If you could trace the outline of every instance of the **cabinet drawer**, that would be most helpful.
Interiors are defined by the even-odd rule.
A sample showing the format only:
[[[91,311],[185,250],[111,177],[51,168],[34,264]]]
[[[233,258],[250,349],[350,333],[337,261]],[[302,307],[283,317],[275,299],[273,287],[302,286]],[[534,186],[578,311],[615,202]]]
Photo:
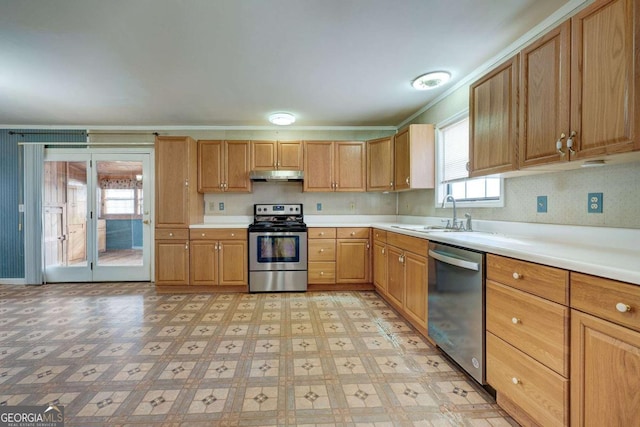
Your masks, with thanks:
[[[568,271],[556,268],[500,256],[488,253],[486,262],[487,264],[487,279],[496,281],[550,300],[561,304],[568,305],[568,281],[569,275]]]
[[[335,262],[308,262],[308,283],[313,284],[320,284],[335,283],[336,279],[336,266]]]
[[[488,280],[486,298],[486,326],[487,330],[565,377],[569,377],[569,308],[558,304]]]
[[[373,229],[373,239],[382,242],[386,242],[387,240],[387,232],[384,230],[377,229]]]
[[[415,237],[404,235],[399,233],[387,232],[387,243],[407,251],[415,253],[426,257],[428,248],[428,240],[423,239]]]
[[[367,239],[369,238],[369,227],[363,228],[352,228],[354,227],[344,228],[342,227],[337,229],[337,238],[342,239],[354,238]]]
[[[569,381],[515,348],[490,333],[487,333],[487,382],[499,392],[506,396],[517,405],[540,425],[545,426],[568,426],[569,410],[568,404],[569,392]]]
[[[571,272],[571,307],[636,330],[640,332],[640,286],[594,276]]]
[[[190,229],[190,240],[245,240],[247,239],[247,229],[210,229],[200,228],[198,229]]]
[[[335,246],[336,242],[332,239],[314,239],[308,241],[308,261],[336,261],[336,250]]]
[[[183,228],[185,229],[155,229],[155,240],[189,240],[189,229]]]
[[[315,227],[313,228],[308,228],[308,239],[314,239],[318,238],[321,239],[336,239],[336,228],[321,228]]]

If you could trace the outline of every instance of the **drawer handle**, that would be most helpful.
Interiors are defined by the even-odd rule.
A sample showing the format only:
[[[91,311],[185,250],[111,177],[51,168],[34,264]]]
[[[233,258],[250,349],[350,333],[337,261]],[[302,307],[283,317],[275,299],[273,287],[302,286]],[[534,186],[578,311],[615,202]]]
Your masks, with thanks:
[[[620,302],[616,304],[616,308],[619,312],[623,313],[632,311],[631,310],[631,307],[628,305],[621,302]]]
[[[325,233],[324,232],[320,232],[319,235],[320,236],[324,236]]]
[[[514,317],[511,319],[512,323],[517,325],[517,324],[521,323],[521,320],[518,318]]]
[[[523,276],[520,274],[516,272],[514,272],[512,276],[513,278],[517,280],[522,278]]]
[[[514,377],[512,379],[512,383],[516,385],[521,384],[521,382],[518,378]]]
[[[355,236],[356,233],[355,232],[351,232],[350,234],[351,236]]]
[[[169,234],[170,237],[173,237],[174,235],[171,231]]]

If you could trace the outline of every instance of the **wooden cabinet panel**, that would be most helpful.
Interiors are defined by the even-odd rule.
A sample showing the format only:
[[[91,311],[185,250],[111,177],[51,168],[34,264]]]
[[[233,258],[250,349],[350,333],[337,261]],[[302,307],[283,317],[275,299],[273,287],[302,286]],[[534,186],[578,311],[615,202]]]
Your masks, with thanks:
[[[332,284],[336,283],[336,262],[308,262],[308,284]]]
[[[220,273],[219,280],[219,285],[248,285],[248,263],[247,240],[223,240],[219,242],[219,269]]]
[[[640,32],[637,27],[640,20],[640,4],[635,0],[598,0],[580,12],[571,19],[572,38],[571,75],[571,130],[576,132],[575,142],[576,152],[571,158],[582,159],[605,154],[617,153],[640,149],[640,138],[638,138],[638,125],[640,121],[638,94],[640,83],[640,64],[637,59],[640,46]]]
[[[569,311],[568,307],[504,286],[492,281],[487,281],[486,304],[486,330],[492,333],[565,377],[569,377]]]
[[[218,269],[218,249],[217,242],[203,241],[191,242],[190,257],[190,285],[205,285],[207,286],[219,284],[218,279],[219,274]]]
[[[335,239],[309,239],[308,244],[308,257],[309,261],[336,261],[336,243]]]
[[[491,333],[487,333],[486,339],[487,367],[487,382],[496,389],[497,393],[505,395],[542,426],[567,426],[569,421],[568,401],[569,397],[569,381],[495,336]]]
[[[366,227],[341,227],[337,229],[336,237],[339,239],[347,239],[351,238],[360,239],[368,239],[370,232],[370,228]]]
[[[216,140],[199,140],[198,145],[198,192],[205,193],[219,192],[223,191],[223,185],[225,173],[224,141]]]
[[[366,167],[365,142],[327,141],[304,141],[304,169],[305,177],[302,190],[310,192],[330,192],[334,191],[343,192],[366,191]]]
[[[397,133],[394,139],[394,161],[395,165],[394,178],[394,188],[399,191],[413,189],[434,188],[435,184],[435,135],[433,125],[427,124],[415,124],[404,128]]]
[[[572,309],[571,346],[571,426],[626,426],[637,425],[640,399],[640,333]]]
[[[428,240],[416,237],[408,236],[403,234],[397,233],[393,233],[389,232],[387,235],[387,243],[394,246],[399,247],[413,253],[427,257],[428,247]]]
[[[367,191],[390,191],[394,189],[394,153],[393,136],[367,141]]]
[[[373,229],[373,232],[372,232],[374,240],[378,240],[382,242],[386,242],[387,240],[387,232],[384,230],[377,229]]]
[[[362,192],[366,190],[366,159],[365,152],[366,146],[364,142],[336,142],[334,159],[335,163],[334,170],[335,191],[352,192]]]
[[[565,270],[500,256],[492,254],[487,254],[486,262],[487,264],[487,279],[496,281],[550,300],[564,305],[568,305],[569,285],[569,272]]]
[[[517,55],[498,67],[471,85],[470,90],[470,135],[469,166],[470,176],[474,177],[504,172],[512,171],[517,168],[517,128],[518,102],[519,56]]]
[[[163,137],[157,136],[155,145],[156,203],[155,213],[156,219],[156,227],[160,228],[181,227],[187,228],[191,222],[201,222],[203,213],[203,197],[197,193],[197,146],[194,140],[188,137]]]
[[[155,265],[156,285],[189,285],[189,242],[186,240],[156,240],[155,247]]]
[[[640,331],[640,286],[579,273],[571,272],[571,307],[630,328]]]
[[[374,240],[373,247],[373,283],[379,293],[386,294],[387,290],[387,253],[386,244],[378,240]]]
[[[251,170],[273,170],[277,168],[277,141],[251,141],[251,148],[252,152],[251,159]]]
[[[569,155],[560,155],[556,146],[556,141],[569,131],[570,115],[570,96],[569,92],[570,70],[570,21],[568,21],[546,34],[521,52],[520,122],[519,143],[519,167],[525,167],[545,163],[569,160]]]
[[[336,283],[369,283],[370,246],[369,239],[353,239],[338,239],[336,242]]]
[[[184,241],[189,240],[189,229],[155,229],[155,240],[182,240]]]
[[[318,238],[321,239],[334,239],[337,237],[337,233],[336,228],[330,228],[314,227],[308,229],[308,239],[314,239]]]
[[[225,191],[230,192],[250,192],[252,188],[251,181],[249,180],[250,164],[251,160],[250,145],[250,141],[225,141],[226,159],[226,170]]]
[[[405,258],[405,296],[404,307],[407,314],[412,317],[417,322],[426,328],[427,322],[427,298],[428,294],[427,285],[427,258],[411,253],[406,253]]]
[[[305,177],[303,183],[303,190],[306,192],[316,191],[329,192],[333,191],[334,162],[333,155],[334,157],[333,142],[329,141],[304,141],[304,169]]]
[[[277,148],[277,168],[283,170],[303,170],[303,145],[301,141],[278,141]]]
[[[388,258],[387,256],[388,262],[387,266],[388,270],[387,295],[393,303],[394,302],[401,309],[405,300],[404,270],[403,255],[402,249],[391,246],[387,246]]]
[[[189,236],[190,240],[247,240],[247,229],[231,229],[209,228],[194,228],[189,230]]]

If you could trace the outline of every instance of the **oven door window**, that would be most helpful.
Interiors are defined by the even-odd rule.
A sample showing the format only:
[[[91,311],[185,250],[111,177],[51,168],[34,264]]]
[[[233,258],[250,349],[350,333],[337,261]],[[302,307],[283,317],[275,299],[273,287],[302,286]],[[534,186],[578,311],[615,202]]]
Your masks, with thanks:
[[[289,262],[300,262],[300,236],[257,236],[257,262],[262,263]]]

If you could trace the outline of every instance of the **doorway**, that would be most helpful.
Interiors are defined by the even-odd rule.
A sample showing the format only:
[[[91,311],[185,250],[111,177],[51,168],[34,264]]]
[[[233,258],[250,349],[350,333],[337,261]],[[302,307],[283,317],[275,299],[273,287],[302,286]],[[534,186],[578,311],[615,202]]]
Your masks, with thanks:
[[[152,216],[151,153],[136,151],[129,152],[92,149],[75,150],[71,149],[46,149],[44,166],[43,201],[44,243],[43,252],[45,277],[48,282],[151,281],[151,221]]]

